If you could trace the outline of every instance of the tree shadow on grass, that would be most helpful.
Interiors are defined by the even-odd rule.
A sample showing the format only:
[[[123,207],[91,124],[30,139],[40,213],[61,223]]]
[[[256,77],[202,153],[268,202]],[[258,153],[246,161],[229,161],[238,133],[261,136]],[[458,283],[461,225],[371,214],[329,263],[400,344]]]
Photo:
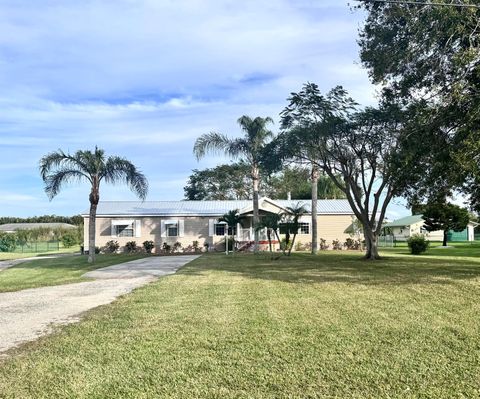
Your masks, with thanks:
[[[439,259],[428,257],[390,256],[378,261],[373,262],[363,260],[360,254],[356,255],[340,253],[330,254],[315,255],[297,254],[273,261],[263,255],[242,254],[235,257],[220,255],[206,255],[181,269],[178,273],[184,275],[201,275],[207,272],[214,271],[226,272],[253,279],[273,280],[290,283],[305,284],[340,283],[370,285],[379,285],[446,284],[453,284],[457,282],[475,279],[480,277],[480,264],[472,261],[445,258]]]

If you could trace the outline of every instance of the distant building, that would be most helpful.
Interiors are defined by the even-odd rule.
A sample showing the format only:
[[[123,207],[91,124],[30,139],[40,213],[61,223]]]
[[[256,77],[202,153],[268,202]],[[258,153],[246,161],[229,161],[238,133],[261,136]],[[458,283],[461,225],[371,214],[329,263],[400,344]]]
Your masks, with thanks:
[[[414,215],[401,218],[386,224],[384,226],[385,235],[392,235],[396,241],[405,241],[414,234],[422,234],[430,241],[443,241],[443,231],[439,230],[439,231],[428,232],[424,227],[425,222],[421,214],[418,215]],[[448,241],[474,241],[474,230],[479,224],[471,221],[470,221],[467,227],[464,231],[460,232],[448,231]]]
[[[0,232],[13,233],[18,230],[30,230],[40,228],[46,228],[55,229],[59,228],[68,229],[73,229],[77,227],[71,224],[63,223],[10,223],[8,224],[4,224],[0,225]]]

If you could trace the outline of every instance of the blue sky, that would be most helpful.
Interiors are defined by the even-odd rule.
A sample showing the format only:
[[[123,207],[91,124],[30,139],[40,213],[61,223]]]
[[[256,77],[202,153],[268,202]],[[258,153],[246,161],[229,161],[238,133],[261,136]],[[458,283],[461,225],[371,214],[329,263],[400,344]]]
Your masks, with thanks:
[[[240,134],[236,121],[240,115],[271,116],[276,122],[290,92],[299,90],[306,81],[316,82],[324,91],[340,83],[363,105],[375,103],[375,90],[358,61],[357,33],[364,15],[349,8],[348,1],[338,0],[257,1],[143,0],[46,0],[40,1],[0,0],[0,215],[24,216],[44,214],[71,215],[88,208],[88,186],[72,184],[50,203],[45,195],[38,171],[38,161],[45,154],[59,148],[70,152],[100,146],[108,153],[128,157],[146,174],[150,182],[149,200],[182,200],[184,185],[192,169],[211,167],[223,160],[212,156],[197,163],[191,152],[194,141],[201,134],[214,130],[234,136]],[[104,186],[101,193],[104,200],[134,200],[134,196],[123,186]],[[394,204],[390,212],[390,218],[406,212]]]

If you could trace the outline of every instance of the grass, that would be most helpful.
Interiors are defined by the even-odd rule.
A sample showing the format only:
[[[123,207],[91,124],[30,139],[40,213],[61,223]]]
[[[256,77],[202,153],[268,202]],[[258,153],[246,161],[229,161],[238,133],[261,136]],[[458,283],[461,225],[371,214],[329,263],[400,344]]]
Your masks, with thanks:
[[[472,257],[464,258],[432,255],[433,249],[427,255],[415,257],[390,251],[384,260],[373,263],[358,260],[358,254],[328,252],[315,257],[301,254],[271,262],[267,257],[210,255],[201,257],[174,274],[142,288],[110,305],[89,312],[81,323],[64,327],[57,333],[14,351],[0,365],[0,398],[155,398],[471,398],[480,396],[480,320],[480,262]]]
[[[61,248],[56,251],[40,252],[23,252],[25,253],[19,252],[0,252],[0,261],[7,260],[17,259],[29,257],[34,257],[51,255],[69,253],[79,252],[79,246],[74,246],[69,248]]]
[[[37,259],[25,262],[0,272],[0,292],[16,291],[28,288],[32,288],[85,281],[88,280],[81,277],[85,272],[102,267],[108,266],[144,257],[146,255],[124,255],[98,255],[96,263],[92,265],[88,263],[86,256],[68,256],[51,259]]]

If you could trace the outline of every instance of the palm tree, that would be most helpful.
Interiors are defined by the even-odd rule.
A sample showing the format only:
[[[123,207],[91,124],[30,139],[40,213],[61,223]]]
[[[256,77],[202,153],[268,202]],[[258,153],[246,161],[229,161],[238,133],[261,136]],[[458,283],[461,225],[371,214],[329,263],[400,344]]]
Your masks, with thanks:
[[[255,226],[255,230],[258,231],[265,229],[267,230],[267,238],[269,242],[269,248],[272,260],[273,259],[272,240],[272,231],[280,244],[280,238],[278,234],[278,231],[280,227],[280,223],[284,215],[280,213],[278,214],[268,214],[262,217],[259,223]],[[285,253],[284,249],[283,251],[284,255]]]
[[[274,122],[270,117],[263,118],[258,116],[254,119],[245,115],[238,119],[238,123],[244,133],[244,137],[231,139],[223,134],[215,132],[208,133],[201,136],[196,140],[193,151],[198,161],[208,153],[222,153],[234,159],[243,158],[250,166],[253,189],[253,225],[259,224],[259,194],[260,172],[260,165],[264,148],[268,140],[273,137],[273,133],[267,129],[267,125]],[[254,242],[255,240],[254,253],[258,252],[258,244],[259,238],[258,231],[255,231]]]
[[[233,244],[233,254],[235,254],[235,227],[239,224],[241,224],[244,219],[244,216],[240,215],[239,216],[238,209],[235,210],[231,210],[218,219],[219,222],[224,222],[228,225],[226,226],[232,228]],[[228,252],[228,227],[227,229],[226,251]]]
[[[288,249],[288,256],[292,255],[291,254],[300,225],[299,219],[303,215],[307,213],[306,209],[300,202],[295,205],[290,207],[286,207],[288,214],[288,220],[286,224],[287,236],[286,245]],[[293,239],[290,245],[289,238],[291,232],[293,232]]]
[[[311,254],[317,254],[318,250],[318,220],[317,216],[318,214],[317,210],[318,206],[318,188],[319,172],[318,168],[316,164],[312,163],[311,176],[311,186],[312,190],[311,209],[312,226],[311,239]]]
[[[104,150],[95,147],[95,151],[78,151],[71,155],[60,150],[49,153],[40,160],[40,173],[45,185],[45,191],[51,201],[67,183],[85,181],[90,183],[91,187],[89,198],[90,203],[89,222],[89,255],[88,260],[91,264],[95,261],[96,210],[100,199],[100,183],[103,181],[114,184],[119,183],[125,183],[141,200],[145,200],[148,190],[148,183],[146,178],[131,162],[124,158],[116,156],[105,157]]]

